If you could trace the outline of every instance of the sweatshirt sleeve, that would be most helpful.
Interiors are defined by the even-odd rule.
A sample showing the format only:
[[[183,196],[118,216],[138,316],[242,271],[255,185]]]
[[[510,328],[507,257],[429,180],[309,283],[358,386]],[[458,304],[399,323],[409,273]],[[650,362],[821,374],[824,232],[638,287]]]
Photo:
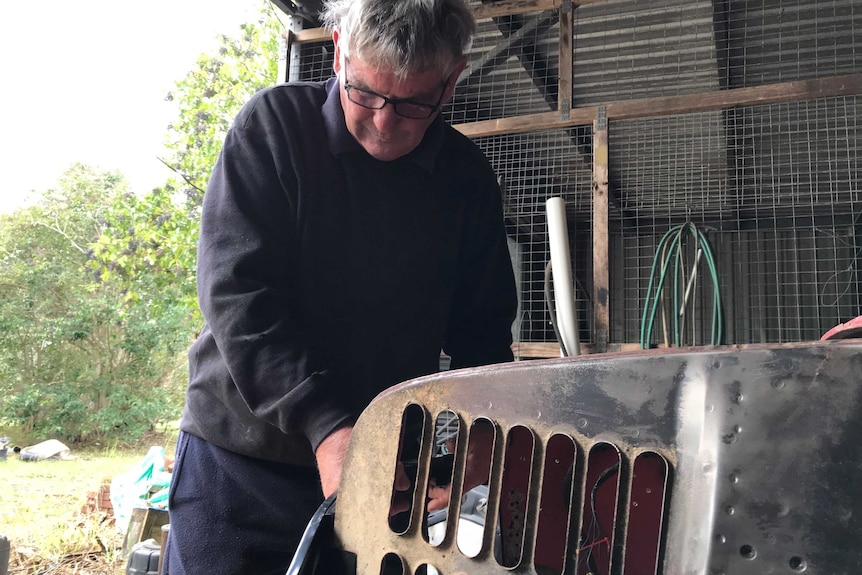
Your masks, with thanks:
[[[502,198],[491,168],[487,165],[486,176],[481,181],[475,200],[466,212],[468,230],[462,241],[458,281],[453,301],[443,350],[452,358],[451,369],[513,361],[511,327],[517,311],[517,297],[511,260],[508,248],[502,211]]]
[[[229,132],[209,182],[203,203],[198,251],[197,275],[199,304],[222,358],[241,397],[253,415],[287,433],[303,433],[314,449],[335,428],[352,423],[351,411],[337,391],[343,384],[308,346],[309,339],[298,313],[300,304],[296,280],[297,266],[296,177],[283,160],[291,155],[283,130],[291,127],[259,121],[258,114],[267,112],[265,105],[253,99],[240,114]],[[255,104],[264,110],[254,111]]]

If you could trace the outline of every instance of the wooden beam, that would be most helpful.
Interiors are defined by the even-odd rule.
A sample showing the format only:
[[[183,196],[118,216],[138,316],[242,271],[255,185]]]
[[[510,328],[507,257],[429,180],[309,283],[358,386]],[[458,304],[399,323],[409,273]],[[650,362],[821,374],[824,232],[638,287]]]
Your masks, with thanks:
[[[561,9],[559,19],[559,25],[558,60],[559,64],[558,87],[558,110],[561,120],[568,120],[572,103],[573,51],[572,47],[573,33],[573,25],[572,2],[567,0]]]
[[[502,0],[489,4],[478,5],[474,9],[474,15],[477,20],[488,19],[510,15],[539,12],[559,9],[566,0]],[[300,43],[322,42],[331,39],[331,33],[323,27],[307,29],[296,35],[295,42]],[[601,3],[609,0],[581,0],[573,3],[576,5]]]
[[[620,120],[721,110],[738,106],[746,106],[817,99],[830,97],[862,94],[862,73],[828,77],[736,89],[636,101],[614,103],[607,106],[609,119]]]
[[[495,2],[483,4],[474,8],[474,14],[477,20],[502,16],[559,9],[565,2],[565,0],[500,0]],[[574,2],[574,5],[592,4],[604,2],[609,0],[581,0]]]
[[[593,300],[594,330],[593,339],[598,353],[606,352],[609,338],[609,191],[608,146],[608,124],[604,109],[600,108],[594,125],[593,142],[593,207],[592,228],[593,260]]]
[[[296,31],[294,34],[293,42],[297,44],[311,43],[329,41],[332,37],[331,33],[328,29],[320,27],[321,28],[313,28]]]
[[[560,115],[557,111],[526,115],[454,125],[453,127],[468,137],[473,138],[497,135],[536,132],[546,130],[568,128],[575,126],[591,124],[595,118],[597,107],[581,108],[570,111],[568,120],[561,120]]]
[[[516,358],[523,359],[542,359],[559,358],[561,357],[559,345],[555,342],[517,342],[512,345],[512,351]],[[637,343],[609,343],[607,347],[607,352],[627,352],[640,350],[640,345]],[[588,355],[595,354],[596,350],[593,344],[580,343],[581,355]]]
[[[562,0],[504,0],[491,3],[484,3],[475,7],[473,11],[474,15],[477,20],[487,19],[511,15],[538,12],[557,9],[562,5]]]
[[[638,119],[699,112],[715,111],[735,107],[797,101],[862,94],[862,74],[850,74],[760,86],[667,97],[642,99],[609,103],[606,107],[608,120]],[[599,107],[592,106],[572,109],[568,120],[561,120],[557,111],[455,125],[459,131],[471,138],[505,134],[511,134],[570,128],[574,126],[591,124]]]

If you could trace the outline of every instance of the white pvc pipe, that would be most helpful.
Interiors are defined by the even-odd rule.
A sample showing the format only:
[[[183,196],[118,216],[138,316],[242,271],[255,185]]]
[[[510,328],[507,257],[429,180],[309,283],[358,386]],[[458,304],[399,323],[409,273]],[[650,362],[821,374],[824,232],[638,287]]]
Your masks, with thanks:
[[[551,197],[546,202],[546,214],[552,266],[554,300],[556,311],[556,321],[561,338],[569,355],[580,355],[577,316],[573,288],[571,262],[564,200],[560,197]]]

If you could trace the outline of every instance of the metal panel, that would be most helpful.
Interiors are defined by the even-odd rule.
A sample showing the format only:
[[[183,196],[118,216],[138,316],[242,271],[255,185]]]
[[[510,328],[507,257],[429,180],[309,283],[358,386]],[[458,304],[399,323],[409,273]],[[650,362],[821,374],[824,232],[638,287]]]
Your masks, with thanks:
[[[856,493],[862,478],[862,416],[858,408],[862,394],[862,341],[847,339],[812,343],[654,351],[518,363],[455,371],[407,382],[383,394],[370,405],[357,423],[346,459],[336,514],[336,533],[344,549],[355,555],[358,574],[377,574],[385,557],[409,574],[429,565],[444,573],[545,573],[535,565],[545,513],[539,513],[540,493],[563,437],[572,438],[578,453],[569,479],[573,487],[565,573],[586,573],[582,559],[588,550],[579,527],[599,483],[596,471],[617,459],[616,490],[609,490],[614,515],[602,527],[613,541],[607,574],[648,573],[656,570],[626,551],[637,543],[641,553],[653,553],[636,537],[640,503],[656,492],[636,482],[639,457],[652,454],[659,485],[665,476],[668,490],[653,502],[663,510],[651,520],[657,526],[659,573],[731,573],[735,575],[800,572],[835,575],[856,573],[862,558],[862,501]],[[476,557],[467,557],[457,548],[452,527],[438,546],[428,545],[422,534],[427,482],[434,449],[433,416],[451,409],[464,423],[462,434],[477,422],[488,421],[495,429],[484,545]],[[425,413],[410,525],[402,534],[391,529],[388,514],[398,454],[403,412],[418,409]],[[523,544],[517,564],[502,568],[495,555],[493,531],[511,494],[501,487],[512,482],[528,490],[517,499]],[[456,515],[469,441],[459,441],[454,464],[455,476],[451,517]],[[529,480],[509,468],[518,465],[529,473]],[[597,449],[612,459],[593,458]],[[514,437],[527,448],[518,450]]]

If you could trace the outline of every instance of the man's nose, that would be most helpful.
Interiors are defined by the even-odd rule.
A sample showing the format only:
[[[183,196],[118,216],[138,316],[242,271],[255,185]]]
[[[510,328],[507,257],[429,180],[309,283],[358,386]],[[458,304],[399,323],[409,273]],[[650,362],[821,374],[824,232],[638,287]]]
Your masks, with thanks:
[[[395,107],[391,104],[387,104],[382,108],[375,111],[373,120],[376,128],[381,132],[385,132],[390,130],[401,121],[401,117],[395,112]]]

